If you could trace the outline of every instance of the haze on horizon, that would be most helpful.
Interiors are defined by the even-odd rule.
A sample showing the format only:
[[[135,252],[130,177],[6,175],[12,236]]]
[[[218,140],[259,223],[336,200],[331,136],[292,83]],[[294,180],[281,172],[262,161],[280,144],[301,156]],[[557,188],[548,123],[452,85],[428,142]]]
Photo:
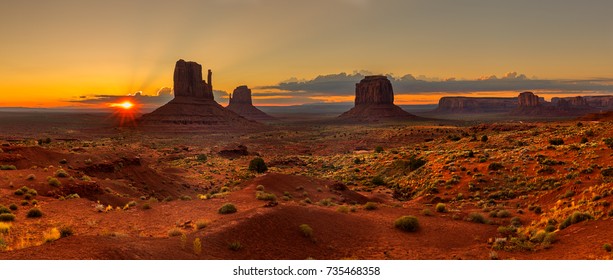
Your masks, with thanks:
[[[157,95],[159,91],[164,99],[169,97],[174,63],[180,58],[197,62],[213,70],[213,84],[218,102],[224,103],[227,92],[244,83],[253,89],[255,105],[273,105],[353,101],[353,85],[365,74],[387,74],[392,76],[398,104],[434,103],[443,95],[509,96],[523,90],[536,90],[541,96],[571,94],[612,94],[613,87],[613,2],[602,0],[577,1],[567,0],[514,1],[444,0],[373,1],[369,0],[295,1],[266,0],[152,1],[89,1],[60,0],[56,1],[11,1],[3,4],[0,31],[3,41],[0,45],[1,106],[51,107],[56,106],[98,106],[115,97],[141,92],[145,95]]]

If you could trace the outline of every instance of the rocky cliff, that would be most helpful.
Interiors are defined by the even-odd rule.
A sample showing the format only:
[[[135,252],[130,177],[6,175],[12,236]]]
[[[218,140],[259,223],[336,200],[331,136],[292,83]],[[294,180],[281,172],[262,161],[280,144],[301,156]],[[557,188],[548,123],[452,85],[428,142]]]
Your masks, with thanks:
[[[229,104],[226,108],[230,110],[247,119],[257,121],[271,121],[276,119],[263,112],[257,108],[252,104],[252,94],[251,89],[244,85],[243,85],[236,88],[233,93],[230,97]]]
[[[518,106],[517,98],[503,98],[487,97],[483,98],[467,97],[442,97],[439,101],[438,107],[433,112],[446,114],[465,113],[471,114],[486,113],[502,113],[510,111]]]
[[[386,76],[367,76],[356,84],[355,93],[355,104],[353,108],[339,116],[339,119],[351,121],[370,121],[400,120],[417,119],[420,118],[403,110],[399,107],[393,104],[394,96],[392,85]]]

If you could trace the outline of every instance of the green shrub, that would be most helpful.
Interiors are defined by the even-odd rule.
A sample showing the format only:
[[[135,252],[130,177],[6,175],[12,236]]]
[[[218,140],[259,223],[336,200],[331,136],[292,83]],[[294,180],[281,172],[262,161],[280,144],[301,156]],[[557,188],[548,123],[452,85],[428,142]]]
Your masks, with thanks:
[[[63,226],[59,228],[60,236],[61,237],[63,238],[66,237],[73,235],[73,229],[69,226]]]
[[[59,187],[61,186],[61,182],[56,178],[51,177],[49,178],[48,179],[48,184],[51,186],[55,187]]]
[[[265,187],[262,185],[258,185],[257,187],[256,185],[256,190],[259,191],[264,191]]]
[[[150,204],[149,203],[145,203],[140,207],[144,210],[148,210],[152,208]]]
[[[338,207],[337,206],[337,211],[341,213],[349,213],[350,210],[348,206],[342,205]]]
[[[29,174],[28,176],[27,174],[26,180],[32,181],[36,179],[36,176],[33,174]]]
[[[482,143],[483,142],[487,142],[488,140],[488,139],[487,135],[483,135],[481,138]]]
[[[8,214],[12,213],[10,209],[2,205],[0,205],[0,214],[6,213],[10,213]]]
[[[38,218],[43,216],[43,212],[38,208],[32,208],[27,212],[26,217],[29,218]]]
[[[304,237],[312,237],[313,235],[313,229],[307,224],[301,224],[299,227],[299,228],[301,232]]]
[[[229,214],[237,212],[237,209],[235,205],[231,203],[227,203],[225,204],[219,208],[218,213],[221,214]]]
[[[209,223],[209,222],[204,220],[200,220],[196,222],[196,228],[198,229],[202,229],[207,227]]]
[[[498,212],[496,216],[499,218],[506,218],[511,216],[509,215],[511,215],[509,211],[505,210],[502,210]]]
[[[228,244],[228,248],[233,251],[238,251],[242,248],[242,244],[238,241],[234,241],[236,242],[232,242]]]
[[[432,216],[434,215],[432,211],[428,208],[426,208],[422,210],[421,213],[425,216]]]
[[[16,220],[15,219],[15,215],[10,213],[3,213],[1,214],[0,215],[0,221],[4,222],[8,222]]]
[[[437,212],[439,212],[443,213],[447,211],[446,209],[446,205],[443,203],[438,203],[435,208]]]
[[[182,235],[182,231],[181,230],[177,228],[173,228],[168,231],[168,236],[170,237],[174,237]]]
[[[18,209],[18,206],[17,205],[13,203],[14,204],[10,204],[9,207],[10,210],[14,211]]]
[[[374,150],[375,153],[380,153],[384,151],[383,147],[379,146],[376,146]]]
[[[263,191],[259,191],[257,192],[256,193],[256,199],[261,200],[270,201],[274,201],[277,199],[276,195],[272,193],[268,193]]]
[[[552,138],[554,139],[550,139],[549,142],[551,145],[555,146],[559,145],[563,145],[564,143],[563,139],[559,138]]]
[[[206,162],[207,160],[207,156],[204,154],[199,154],[196,156],[196,160],[200,162]]]
[[[493,162],[495,163],[490,163],[488,166],[488,170],[496,171],[502,169],[503,167],[504,166],[500,163],[499,163]]]
[[[363,208],[366,210],[376,210],[378,208],[378,204],[375,202],[368,202],[364,204]]]
[[[476,223],[486,224],[488,222],[485,218],[484,216],[479,213],[473,212],[468,215],[468,221]]]
[[[68,173],[64,170],[63,169],[59,169],[55,172],[55,176],[59,178],[66,178],[70,177]]]
[[[371,183],[376,186],[380,186],[385,185],[385,181],[384,180],[381,176],[377,175],[378,176],[374,176],[371,180]]]
[[[17,169],[16,166],[12,165],[0,165],[0,170],[15,170]]]
[[[593,219],[593,216],[586,212],[583,213],[576,211],[568,217],[560,224],[559,228],[560,230],[564,229],[573,224],[574,224],[587,220]]]
[[[250,161],[248,169],[252,171],[254,171],[258,173],[263,173],[267,171],[268,169],[265,162],[264,161],[261,157],[256,157]]]
[[[395,227],[404,231],[410,232],[414,232],[418,230],[419,229],[419,225],[418,220],[415,216],[403,216],[394,221],[394,225]]]
[[[612,250],[612,245],[608,243],[607,243],[603,245],[603,249],[608,252],[611,252]]]
[[[603,139],[603,141],[609,148],[613,149],[613,138],[607,138]]]

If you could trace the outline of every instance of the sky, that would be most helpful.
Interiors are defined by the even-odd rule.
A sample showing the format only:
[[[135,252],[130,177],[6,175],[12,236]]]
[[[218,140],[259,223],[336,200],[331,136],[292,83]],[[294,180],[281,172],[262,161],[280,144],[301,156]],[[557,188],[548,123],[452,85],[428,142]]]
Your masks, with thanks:
[[[195,61],[212,70],[216,101],[227,104],[227,94],[240,85],[247,85],[253,90],[254,105],[290,105],[321,102],[352,102],[356,82],[367,74],[387,74],[393,82],[397,105],[433,103],[442,95],[487,96],[511,96],[528,89],[542,96],[613,94],[613,1],[603,0],[503,0],[314,0],[310,1],[250,0],[167,1],[163,0],[102,1],[46,0],[16,1],[0,0],[0,106],[50,107],[61,106],[104,106],[119,96],[136,95],[144,102],[161,105],[172,98],[173,66],[178,59]]]

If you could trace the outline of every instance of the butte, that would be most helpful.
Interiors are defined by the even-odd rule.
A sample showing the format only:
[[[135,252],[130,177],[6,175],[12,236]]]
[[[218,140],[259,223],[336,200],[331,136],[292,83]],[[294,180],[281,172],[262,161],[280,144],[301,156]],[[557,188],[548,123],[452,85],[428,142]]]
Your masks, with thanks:
[[[339,116],[338,119],[346,121],[363,121],[370,122],[387,121],[410,120],[422,119],[401,109],[398,105],[394,105],[394,95],[392,85],[386,76],[377,75],[375,76],[367,76],[356,84],[355,95],[355,104],[353,108]]]
[[[144,127],[168,127],[179,128],[184,125],[186,129],[191,129],[195,127],[212,127],[241,128],[258,126],[259,124],[248,120],[231,111],[226,109],[214,100],[212,85],[212,71],[208,70],[207,82],[202,79],[202,66],[198,63],[189,61],[187,62],[182,59],[176,62],[174,73],[174,98],[166,104],[158,108],[152,112],[144,115],[139,120],[139,126]]]
[[[259,109],[252,105],[252,95],[251,90],[245,84],[234,89],[233,93],[230,97],[228,106],[226,108],[247,119],[260,122],[274,121],[275,118],[265,113]]]

